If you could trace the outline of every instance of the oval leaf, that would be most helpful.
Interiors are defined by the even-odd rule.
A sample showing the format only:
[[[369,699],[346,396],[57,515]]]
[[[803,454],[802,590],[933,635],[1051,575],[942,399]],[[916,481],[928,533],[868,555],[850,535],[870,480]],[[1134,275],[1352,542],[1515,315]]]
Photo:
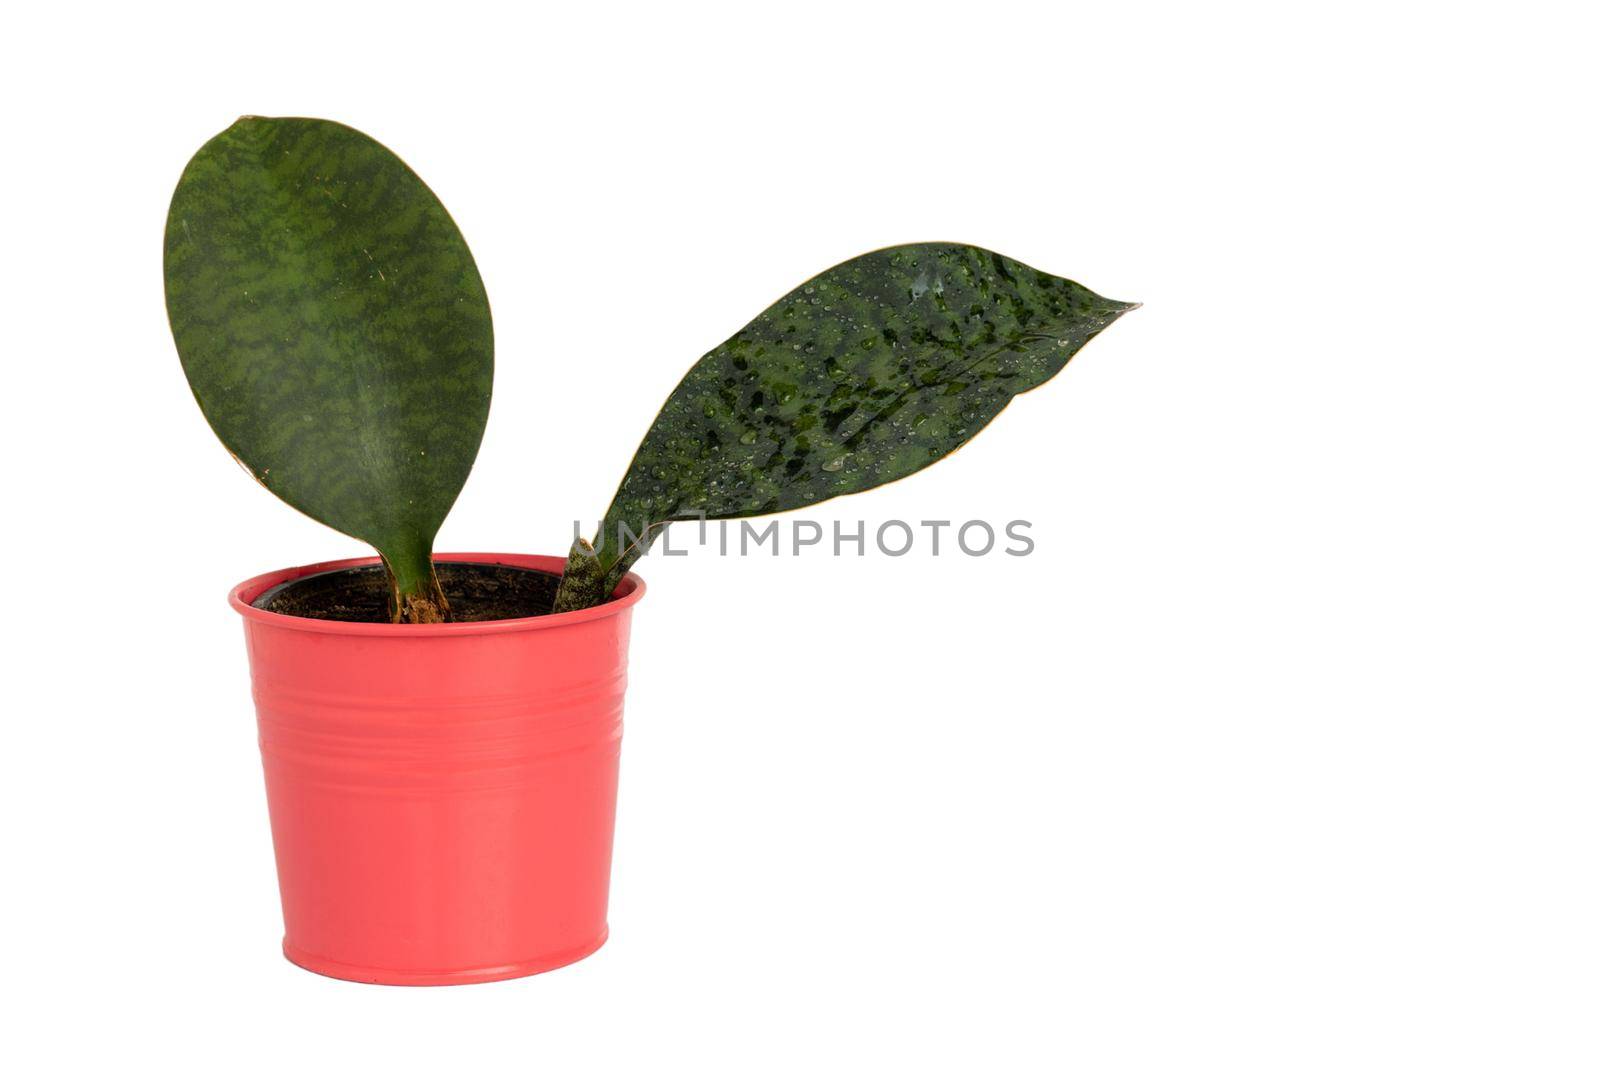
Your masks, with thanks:
[[[487,297],[468,246],[439,200],[397,156],[368,136],[341,124],[315,119],[246,117],[202,147],[185,169],[174,194],[166,227],[165,272],[168,313],[185,372],[204,415],[228,449],[268,490],[315,519],[373,545],[390,565],[402,592],[432,585],[430,554],[434,537],[465,481],[483,435],[493,378],[492,329]]]
[[[975,246],[942,243],[909,245],[875,251],[831,268],[794,290],[696,364],[667,400],[625,476],[597,535],[598,559],[587,559],[587,543],[576,546],[561,610],[601,602],[666,522],[688,518],[744,518],[785,511],[895,481],[936,462],[970,440],[1017,395],[1051,379],[1083,345],[1135,305],[1106,299],[1077,284]]]

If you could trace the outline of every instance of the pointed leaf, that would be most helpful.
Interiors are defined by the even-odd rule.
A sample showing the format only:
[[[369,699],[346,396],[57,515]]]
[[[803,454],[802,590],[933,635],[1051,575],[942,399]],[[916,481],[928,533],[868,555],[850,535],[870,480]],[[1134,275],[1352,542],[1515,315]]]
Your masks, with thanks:
[[[915,244],[875,251],[836,266],[801,285],[697,363],[671,394],[634,458],[598,533],[599,565],[572,568],[586,579],[572,582],[558,609],[602,599],[667,521],[694,517],[737,518],[771,514],[872,488],[922,470],[970,440],[1016,396],[1052,378],[1084,344],[1135,305],[1106,299],[1077,284],[983,249],[959,244]],[[627,534],[646,533],[635,545]]]

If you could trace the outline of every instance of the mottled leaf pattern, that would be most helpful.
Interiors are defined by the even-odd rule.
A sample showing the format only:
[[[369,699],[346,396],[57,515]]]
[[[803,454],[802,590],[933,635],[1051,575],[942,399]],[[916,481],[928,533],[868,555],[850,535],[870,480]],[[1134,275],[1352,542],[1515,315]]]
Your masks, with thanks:
[[[397,586],[397,608],[421,596],[406,620],[430,620],[430,602],[437,591],[430,560],[433,539],[468,475],[483,433],[492,383],[492,330],[487,298],[469,249],[439,200],[397,156],[364,134],[336,123],[314,119],[245,117],[205,145],[185,168],[172,201],[166,229],[165,268],[168,313],[183,366],[203,413],[225,445],[262,484],[300,511],[373,545],[389,564]]]
[[[784,511],[895,481],[940,460],[975,435],[1016,395],[1048,381],[1087,342],[1132,307],[988,250],[957,244],[915,244],[875,251],[832,268],[794,290],[696,364],[667,400],[626,474],[596,537],[597,559],[586,558],[587,543],[575,545],[556,609],[572,610],[602,602],[666,522],[688,518],[742,518]]]

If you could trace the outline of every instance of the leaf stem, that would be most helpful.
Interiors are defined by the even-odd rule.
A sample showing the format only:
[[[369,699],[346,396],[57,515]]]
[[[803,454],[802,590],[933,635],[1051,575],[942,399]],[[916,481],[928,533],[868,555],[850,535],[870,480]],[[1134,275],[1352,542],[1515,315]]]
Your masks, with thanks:
[[[606,587],[605,579],[613,560],[608,560],[604,540],[598,554],[589,541],[579,536],[571,548],[551,613],[562,613],[598,605],[609,597],[611,589]]]
[[[451,621],[449,605],[440,586],[433,566],[431,544],[405,544],[398,550],[380,551],[389,581],[391,622],[425,624]]]

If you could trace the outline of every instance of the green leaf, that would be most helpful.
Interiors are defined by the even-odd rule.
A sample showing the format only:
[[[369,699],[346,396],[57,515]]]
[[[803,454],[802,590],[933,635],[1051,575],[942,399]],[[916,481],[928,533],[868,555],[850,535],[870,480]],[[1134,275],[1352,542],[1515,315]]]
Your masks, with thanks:
[[[430,564],[433,540],[475,461],[489,407],[493,367],[491,318],[485,290],[465,240],[438,199],[395,154],[355,129],[320,119],[245,117],[201,148],[182,173],[171,204],[164,241],[168,315],[185,372],[204,415],[230,452],[268,489],[305,514],[373,545],[391,569],[397,620],[429,621],[448,614]]]
[[[866,490],[920,471],[968,442],[1016,396],[1051,379],[1083,345],[1135,305],[1107,299],[1073,282],[977,247],[940,243],[901,246],[868,253],[824,272],[797,288],[697,363],[673,392],[645,437],[601,525],[594,559],[583,541],[574,547],[556,610],[572,610],[602,602],[667,522],[691,518],[728,519],[771,514]]]

